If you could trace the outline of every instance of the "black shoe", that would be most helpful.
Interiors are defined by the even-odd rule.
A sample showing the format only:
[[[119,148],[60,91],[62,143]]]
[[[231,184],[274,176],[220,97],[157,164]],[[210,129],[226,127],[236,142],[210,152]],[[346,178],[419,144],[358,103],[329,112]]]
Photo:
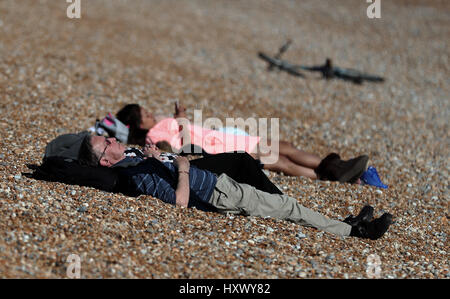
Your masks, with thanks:
[[[348,216],[343,222],[353,226],[358,224],[358,223],[362,221],[364,222],[368,222],[372,221],[373,217],[374,208],[369,205],[365,205],[360,212],[356,217],[351,215],[352,216]]]
[[[354,183],[357,179],[361,177],[364,172],[367,168],[369,158],[367,155],[363,155],[356,158],[345,161],[341,160],[339,154],[333,153],[328,155],[325,159],[324,158],[315,170],[315,172],[320,180],[325,180]]]
[[[361,238],[367,238],[373,240],[380,239],[378,238],[382,237],[392,223],[393,216],[388,213],[384,213],[381,217],[374,220],[370,222],[365,221],[361,221],[356,224],[352,226],[350,236],[353,236]]]

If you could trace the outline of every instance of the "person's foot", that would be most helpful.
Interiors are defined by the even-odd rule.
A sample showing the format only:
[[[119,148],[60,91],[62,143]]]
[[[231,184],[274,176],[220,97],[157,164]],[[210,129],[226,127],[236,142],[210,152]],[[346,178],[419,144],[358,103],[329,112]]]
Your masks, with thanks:
[[[319,165],[315,170],[318,178],[322,180],[326,180],[344,182],[348,182],[353,183],[357,181],[361,176],[367,168],[369,158],[366,154],[346,161],[341,160],[339,154],[333,153],[328,155],[325,159],[323,159]]]
[[[361,221],[347,223],[352,225],[350,236],[369,239],[374,240],[381,238],[385,234],[389,227],[392,223],[393,216],[388,213],[384,213],[381,217],[371,221],[366,221],[362,218]]]
[[[368,155],[363,155],[356,158],[345,161],[340,160],[340,164],[342,173],[340,174],[339,181],[342,182],[348,182],[353,183],[357,181],[362,175],[366,170],[368,165],[369,159]]]
[[[361,221],[368,222],[372,221],[373,217],[374,208],[369,205],[365,205],[360,212],[356,217],[351,215],[347,217],[344,221],[346,223],[351,225],[355,225]]]

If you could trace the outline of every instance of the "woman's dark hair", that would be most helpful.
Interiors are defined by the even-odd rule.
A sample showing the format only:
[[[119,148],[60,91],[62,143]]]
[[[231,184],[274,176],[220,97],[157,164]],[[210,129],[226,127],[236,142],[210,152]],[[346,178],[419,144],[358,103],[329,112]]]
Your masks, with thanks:
[[[141,109],[139,105],[137,104],[129,104],[125,106],[116,114],[117,119],[118,119],[123,123],[131,128],[140,128],[141,120],[142,122],[141,113]]]
[[[135,144],[143,146],[145,145],[145,140],[148,130],[146,129],[141,129],[140,126],[142,120],[141,113],[141,107],[137,104],[128,104],[121,109],[116,115],[117,119],[129,127],[129,133],[127,143],[131,144]]]
[[[83,140],[81,144],[78,156],[78,162],[80,165],[94,167],[98,166],[99,164],[98,158],[93,149],[91,142],[91,137],[92,136],[88,135]]]

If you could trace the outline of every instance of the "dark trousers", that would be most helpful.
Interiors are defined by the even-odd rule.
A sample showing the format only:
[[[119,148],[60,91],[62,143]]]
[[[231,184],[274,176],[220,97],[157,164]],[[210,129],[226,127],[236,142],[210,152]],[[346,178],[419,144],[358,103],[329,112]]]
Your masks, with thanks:
[[[222,154],[211,155],[190,161],[190,164],[195,166],[200,169],[208,170],[218,175],[225,174],[237,182],[250,185],[261,191],[273,194],[283,194],[269,179],[262,170],[260,162],[246,153],[220,153]]]

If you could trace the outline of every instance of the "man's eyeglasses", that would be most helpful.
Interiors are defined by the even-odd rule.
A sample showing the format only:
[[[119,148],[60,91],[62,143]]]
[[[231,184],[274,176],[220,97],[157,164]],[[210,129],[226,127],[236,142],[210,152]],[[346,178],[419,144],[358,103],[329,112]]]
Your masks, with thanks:
[[[108,147],[108,146],[112,144],[111,140],[107,139],[105,139],[106,146],[105,147],[103,151],[98,160],[98,164],[100,164],[100,162],[106,151]]]

